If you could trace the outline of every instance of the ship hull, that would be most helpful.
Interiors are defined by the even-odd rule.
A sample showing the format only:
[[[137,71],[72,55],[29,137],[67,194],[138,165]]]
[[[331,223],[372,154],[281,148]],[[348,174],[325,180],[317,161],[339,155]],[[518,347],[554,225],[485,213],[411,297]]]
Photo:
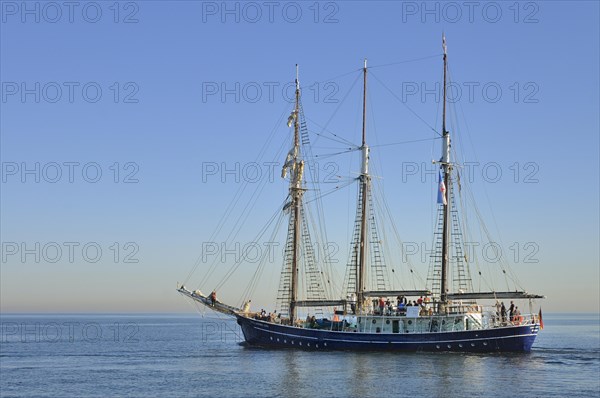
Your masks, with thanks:
[[[346,332],[317,329],[310,329],[287,326],[248,318],[236,314],[237,321],[241,328],[245,339],[249,345],[270,348],[285,348],[311,350],[388,351],[395,351],[416,352],[420,351],[435,352],[442,351],[465,352],[529,352],[539,331],[539,324],[534,324],[452,332],[426,333],[368,333]]]

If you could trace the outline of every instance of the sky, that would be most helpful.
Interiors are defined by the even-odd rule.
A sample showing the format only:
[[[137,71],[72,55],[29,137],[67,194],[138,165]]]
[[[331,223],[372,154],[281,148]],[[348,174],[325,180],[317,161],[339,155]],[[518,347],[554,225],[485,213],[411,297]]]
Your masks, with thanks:
[[[489,230],[525,290],[548,296],[541,304],[545,311],[600,312],[599,159],[600,13],[598,1],[459,2],[367,1],[214,2],[210,1],[120,1],[73,2],[1,1],[0,42],[1,217],[0,312],[187,312],[195,309],[175,291],[177,282],[210,290],[215,283],[198,284],[216,255],[220,276],[284,201],[288,184],[278,176],[291,135],[284,122],[292,108],[294,65],[299,64],[303,107],[326,191],[358,173],[358,153],[329,156],[360,143],[361,112],[360,69],[368,58],[368,139],[372,149],[372,172],[383,187],[394,221],[419,273],[426,277],[435,206],[435,169],[430,160],[439,158],[440,102],[442,32],[446,35],[451,85],[448,123],[455,149],[461,153],[462,178],[469,181]],[[339,274],[343,275],[352,227],[356,190],[353,186],[324,198],[326,223]],[[279,263],[274,259],[257,294],[258,302],[269,305],[265,288],[277,288]],[[240,270],[242,280],[230,281],[220,297],[233,298],[244,289],[253,267]],[[219,221],[241,186],[245,190],[229,223],[219,230]],[[233,241],[226,239],[236,220],[248,219]],[[480,238],[473,238],[473,251],[485,258]],[[251,209],[244,210],[254,191],[260,193]],[[198,270],[187,278],[198,258]]]

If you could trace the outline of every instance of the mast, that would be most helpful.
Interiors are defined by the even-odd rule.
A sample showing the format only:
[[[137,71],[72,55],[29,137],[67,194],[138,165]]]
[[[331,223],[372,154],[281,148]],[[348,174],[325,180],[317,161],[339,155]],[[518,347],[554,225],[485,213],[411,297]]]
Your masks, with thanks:
[[[443,169],[443,177],[446,190],[441,194],[446,197],[442,204],[443,208],[443,220],[442,243],[441,291],[440,296],[441,305],[440,312],[445,312],[447,302],[448,286],[449,250],[450,237],[449,236],[449,220],[450,194],[449,196],[451,167],[450,160],[450,137],[449,133],[446,129],[446,116],[447,62],[447,49],[446,47],[445,34],[442,38],[443,50],[443,105],[442,136],[443,139],[441,164]]]
[[[363,70],[363,112],[362,135],[362,144],[361,148],[362,154],[362,164],[360,180],[361,186],[361,196],[362,205],[361,214],[360,237],[359,247],[360,253],[358,264],[357,277],[357,295],[358,313],[361,313],[364,302],[363,292],[365,291],[366,278],[367,230],[367,203],[369,183],[368,167],[369,149],[366,143],[366,111],[367,77],[367,61],[365,58]]]
[[[289,312],[290,320],[290,324],[293,325],[296,318],[296,308],[298,281],[298,262],[299,258],[298,251],[300,232],[300,224],[299,220],[302,195],[303,192],[301,186],[303,167],[303,161],[298,161],[299,149],[299,107],[300,89],[298,75],[298,64],[296,64],[296,74],[295,107],[293,112],[294,122],[294,134],[293,163],[290,182],[290,195],[292,200],[293,214],[293,250],[291,270],[290,301]]]

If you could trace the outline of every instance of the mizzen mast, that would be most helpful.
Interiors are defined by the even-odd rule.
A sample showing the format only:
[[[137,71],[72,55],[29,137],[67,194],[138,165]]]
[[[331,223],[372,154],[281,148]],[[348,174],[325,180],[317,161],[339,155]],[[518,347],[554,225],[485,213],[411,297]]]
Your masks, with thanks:
[[[443,100],[442,135],[442,151],[441,166],[443,170],[443,185],[440,183],[440,188],[442,197],[443,215],[442,245],[441,262],[441,285],[440,296],[441,306],[438,312],[445,312],[448,299],[449,247],[450,243],[449,226],[450,204],[448,190],[451,189],[450,175],[452,168],[450,161],[450,137],[449,133],[446,129],[446,112],[447,68],[447,51],[445,35],[442,36],[443,56]]]

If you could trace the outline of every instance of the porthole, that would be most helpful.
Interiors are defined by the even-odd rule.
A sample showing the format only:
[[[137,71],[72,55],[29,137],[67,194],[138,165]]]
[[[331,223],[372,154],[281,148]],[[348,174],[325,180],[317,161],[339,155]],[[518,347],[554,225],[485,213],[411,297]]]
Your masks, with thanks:
[[[449,343],[447,346],[448,349],[451,349],[451,345]]]
[[[319,346],[320,345],[316,344],[316,348],[319,348]]]
[[[475,343],[471,343],[471,346],[474,347],[475,347]]]
[[[307,346],[310,347],[310,343],[307,343]]]
[[[285,338],[283,342],[286,343],[287,343],[287,340]]]
[[[294,345],[294,341],[292,339],[291,344]]]
[[[302,342],[300,340],[299,345],[300,346],[302,346]]]
[[[463,344],[459,344],[459,347],[462,348],[463,348]]]
[[[486,346],[489,344],[487,342],[483,342],[483,345]]]
[[[270,340],[273,340],[273,336],[270,336]]]
[[[389,325],[390,324],[390,320],[388,320],[390,319],[386,320],[386,324]]]
[[[325,342],[322,344],[325,346],[327,346],[327,343]]]
[[[408,324],[411,325],[412,325],[413,321],[412,320],[408,320]]]
[[[436,348],[439,349],[440,349],[440,345],[436,345]]]
[[[372,321],[373,324],[376,324],[376,320],[374,318]]]

